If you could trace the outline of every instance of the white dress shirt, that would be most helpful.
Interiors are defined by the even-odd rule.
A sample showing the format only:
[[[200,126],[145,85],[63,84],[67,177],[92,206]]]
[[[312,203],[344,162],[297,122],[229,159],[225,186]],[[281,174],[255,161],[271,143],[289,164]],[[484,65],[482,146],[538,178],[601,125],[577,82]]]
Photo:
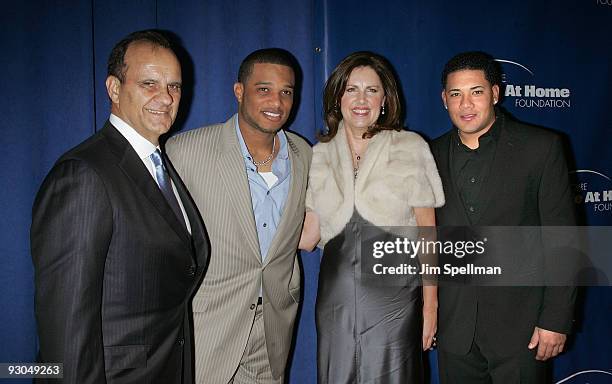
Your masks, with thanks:
[[[111,114],[109,118],[110,123],[123,135],[136,152],[151,175],[157,184],[159,184],[156,178],[155,167],[150,157],[153,152],[159,148],[146,139],[119,117],[113,114]],[[175,185],[171,179],[171,183],[174,194],[178,202],[188,231],[191,235],[191,226],[182,202]]]

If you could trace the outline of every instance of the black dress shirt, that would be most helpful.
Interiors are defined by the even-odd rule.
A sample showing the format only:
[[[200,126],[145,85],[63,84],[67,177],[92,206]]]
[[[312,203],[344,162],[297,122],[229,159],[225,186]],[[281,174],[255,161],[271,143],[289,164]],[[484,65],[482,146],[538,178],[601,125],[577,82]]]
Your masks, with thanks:
[[[453,148],[451,170],[459,194],[471,224],[475,224],[478,220],[480,216],[482,208],[480,194],[487,192],[482,190],[482,186],[489,175],[491,166],[495,155],[496,147],[499,135],[499,126],[500,122],[497,118],[489,131],[479,137],[479,145],[476,149],[472,149],[463,144],[460,138],[457,130],[453,136]]]

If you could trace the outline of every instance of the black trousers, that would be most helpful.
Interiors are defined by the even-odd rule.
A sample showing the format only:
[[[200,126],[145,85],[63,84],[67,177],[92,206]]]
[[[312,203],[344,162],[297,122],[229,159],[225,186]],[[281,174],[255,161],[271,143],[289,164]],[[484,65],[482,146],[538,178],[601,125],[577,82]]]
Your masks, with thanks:
[[[466,355],[458,355],[438,349],[438,363],[440,384],[539,384],[548,383],[547,370],[547,363],[535,359],[536,349],[529,350],[526,343],[524,348],[511,355],[502,357],[495,354],[488,348],[486,343],[477,330],[470,350]]]

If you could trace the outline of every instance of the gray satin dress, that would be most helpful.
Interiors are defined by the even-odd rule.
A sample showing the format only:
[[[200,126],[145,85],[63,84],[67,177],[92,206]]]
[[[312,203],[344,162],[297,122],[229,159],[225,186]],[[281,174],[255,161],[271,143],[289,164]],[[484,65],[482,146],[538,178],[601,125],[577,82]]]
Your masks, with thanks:
[[[421,288],[414,276],[401,276],[401,280],[387,281],[368,272],[375,261],[372,257],[361,257],[361,242],[365,225],[373,229],[356,211],[341,233],[326,243],[321,260],[316,307],[316,318],[318,349],[318,380],[320,384],[367,383],[423,383],[422,348],[422,309]],[[387,236],[389,240],[396,238],[381,231],[377,236]]]

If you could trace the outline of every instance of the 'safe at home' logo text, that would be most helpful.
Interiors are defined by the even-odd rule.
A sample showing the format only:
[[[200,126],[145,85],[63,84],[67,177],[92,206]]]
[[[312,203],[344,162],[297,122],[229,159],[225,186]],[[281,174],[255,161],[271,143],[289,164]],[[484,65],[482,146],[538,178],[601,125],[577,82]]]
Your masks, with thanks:
[[[571,92],[569,88],[553,87],[543,87],[533,83],[534,73],[527,67],[517,62],[501,59],[495,59],[506,66],[512,66],[516,68],[520,68],[522,74],[530,74],[527,77],[528,81],[522,84],[515,84],[511,78],[519,78],[522,76],[509,76],[507,70],[502,76],[505,87],[504,96],[513,101],[515,107],[522,108],[567,108],[571,107]]]
[[[588,212],[597,215],[597,214],[612,213],[612,178],[604,174],[594,170],[584,169],[579,169],[573,172],[578,176],[578,184],[574,185],[575,193],[575,202],[578,204],[584,204]]]

